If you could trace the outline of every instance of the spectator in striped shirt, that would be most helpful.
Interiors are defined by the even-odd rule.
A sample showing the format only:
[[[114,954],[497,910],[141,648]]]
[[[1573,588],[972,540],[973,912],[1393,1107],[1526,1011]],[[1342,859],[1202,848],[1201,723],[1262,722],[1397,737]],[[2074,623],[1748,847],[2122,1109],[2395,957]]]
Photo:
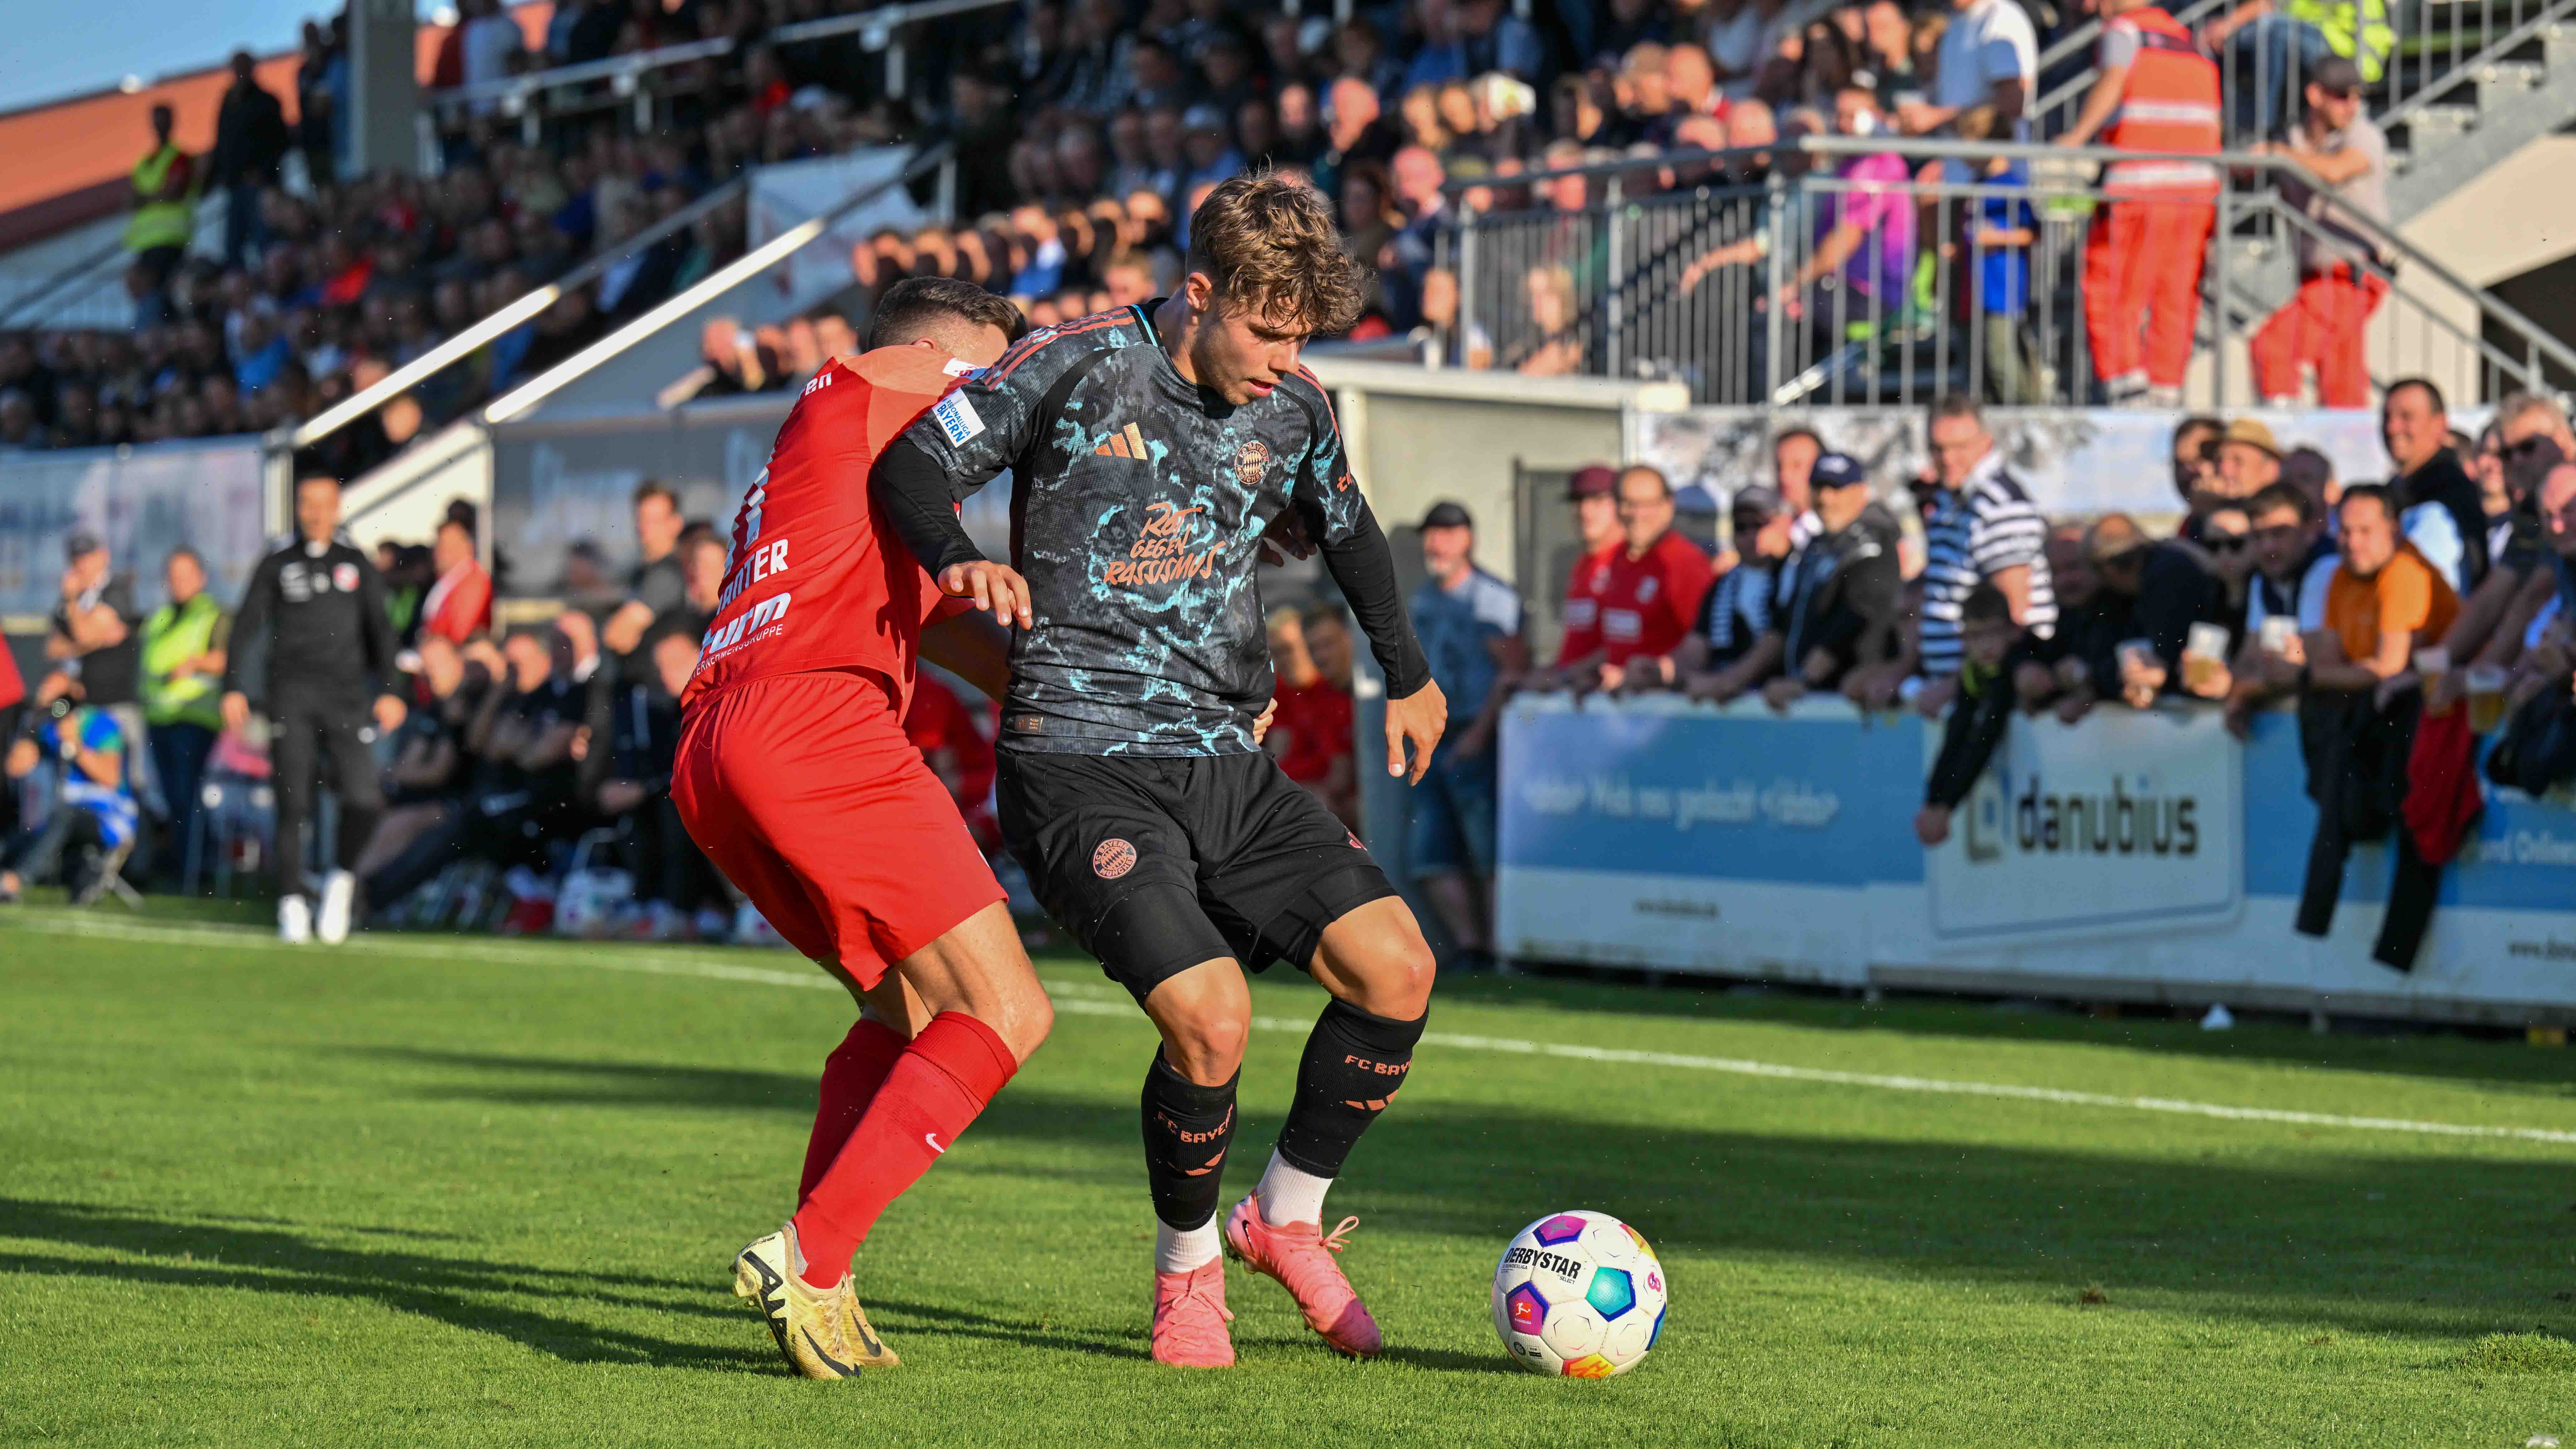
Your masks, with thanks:
[[[1961,612],[1964,601],[1980,582],[1991,582],[2006,598],[2016,625],[2036,638],[2052,633],[2057,611],[2044,549],[2047,526],[2022,487],[2009,473],[1973,399],[1950,394],[1932,404],[1927,432],[1937,482],[1924,507],[1926,557],[1918,668],[1928,681],[1916,700],[1925,717],[1938,717],[1954,695],[1962,656]]]

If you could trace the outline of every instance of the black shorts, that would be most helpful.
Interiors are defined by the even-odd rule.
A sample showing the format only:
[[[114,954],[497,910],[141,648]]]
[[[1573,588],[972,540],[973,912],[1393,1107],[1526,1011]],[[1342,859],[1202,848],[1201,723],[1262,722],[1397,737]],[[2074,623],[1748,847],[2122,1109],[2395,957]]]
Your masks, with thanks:
[[[1396,893],[1360,842],[1331,812],[1259,752],[1178,758],[1005,752],[1000,754],[997,805],[1003,835],[1045,909],[1140,1002],[1160,983],[1201,962],[1228,956],[1256,972],[1281,959],[1305,970],[1326,927],[1353,909]]]

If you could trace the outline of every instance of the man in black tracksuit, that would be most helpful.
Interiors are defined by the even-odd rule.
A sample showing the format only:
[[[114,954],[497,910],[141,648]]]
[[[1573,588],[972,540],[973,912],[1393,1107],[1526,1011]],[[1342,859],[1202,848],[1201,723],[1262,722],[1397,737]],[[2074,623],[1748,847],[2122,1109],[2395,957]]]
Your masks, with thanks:
[[[256,704],[271,721],[276,820],[275,849],[281,939],[299,943],[317,934],[327,943],[345,938],[354,904],[355,880],[350,870],[368,841],[382,805],[369,745],[378,729],[392,731],[407,711],[393,689],[396,648],[381,578],[365,555],[337,534],[341,487],[335,478],[318,474],[298,481],[295,500],[296,536],[259,562],[237,612],[222,704],[226,727],[239,730]],[[324,754],[341,807],[335,867],[326,876],[318,909],[308,897],[303,871],[304,835]]]

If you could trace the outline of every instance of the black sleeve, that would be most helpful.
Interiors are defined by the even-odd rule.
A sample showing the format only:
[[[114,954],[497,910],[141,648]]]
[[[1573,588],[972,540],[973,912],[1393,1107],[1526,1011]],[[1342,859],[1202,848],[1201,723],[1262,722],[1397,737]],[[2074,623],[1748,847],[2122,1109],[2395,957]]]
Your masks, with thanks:
[[[1341,542],[1321,545],[1326,565],[1360,624],[1385,679],[1389,698],[1400,699],[1413,695],[1430,682],[1431,672],[1403,604],[1389,544],[1364,500]]]
[[[1903,582],[1894,551],[1885,549],[1847,562],[1835,583],[1835,599],[1815,632],[1814,645],[1827,649],[1847,667],[1859,662],[1859,650],[1866,639],[1885,628],[1902,604]],[[1785,661],[1793,674],[1803,667],[1802,661]]]
[[[266,690],[267,666],[273,647],[272,619],[280,555],[273,553],[260,561],[247,585],[234,618],[223,683],[226,691],[243,693],[255,707],[263,702]]]
[[[1926,804],[1955,810],[1985,769],[2008,726],[2010,713],[2004,693],[2007,687],[2004,679],[1991,680],[1979,695],[1959,698],[1945,721],[1942,743],[1926,787]]]
[[[2180,661],[2191,625],[2217,616],[2212,606],[2219,587],[2216,580],[2178,550],[2158,549],[2144,577],[2135,610],[2138,637],[2149,639],[2166,670],[2168,691],[2180,689]]]
[[[958,498],[942,466],[909,436],[899,437],[880,455],[871,474],[870,488],[897,532],[934,579],[956,564],[985,560],[960,523],[956,508]]]
[[[399,648],[389,613],[384,582],[370,560],[352,550],[360,578],[359,599],[362,640],[375,694],[393,692],[397,677],[395,661]]]

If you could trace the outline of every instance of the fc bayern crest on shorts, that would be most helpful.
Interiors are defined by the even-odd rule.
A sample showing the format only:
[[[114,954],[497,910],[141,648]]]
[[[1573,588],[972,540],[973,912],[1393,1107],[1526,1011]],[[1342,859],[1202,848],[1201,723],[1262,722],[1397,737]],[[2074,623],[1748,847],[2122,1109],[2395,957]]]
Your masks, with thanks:
[[[1096,875],[1105,880],[1114,880],[1122,877],[1132,869],[1139,857],[1136,848],[1127,840],[1113,837],[1102,841],[1096,848],[1092,857],[1092,866]]]

